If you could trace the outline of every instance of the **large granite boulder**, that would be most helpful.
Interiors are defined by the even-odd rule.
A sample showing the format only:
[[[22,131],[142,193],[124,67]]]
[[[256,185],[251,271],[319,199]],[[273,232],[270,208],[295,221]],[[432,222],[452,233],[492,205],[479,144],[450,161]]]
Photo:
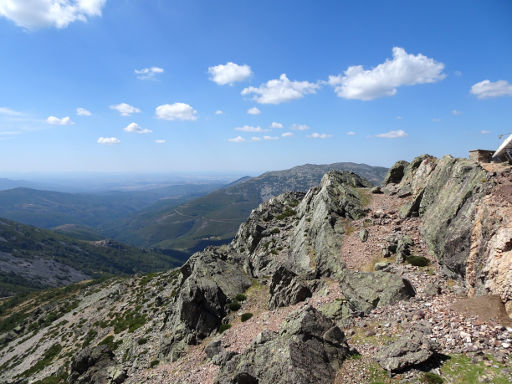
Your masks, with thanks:
[[[306,281],[293,272],[281,266],[273,275],[270,285],[270,289],[269,309],[274,309],[278,307],[282,307],[295,304],[299,302],[303,301],[307,298],[312,296],[311,290]]]

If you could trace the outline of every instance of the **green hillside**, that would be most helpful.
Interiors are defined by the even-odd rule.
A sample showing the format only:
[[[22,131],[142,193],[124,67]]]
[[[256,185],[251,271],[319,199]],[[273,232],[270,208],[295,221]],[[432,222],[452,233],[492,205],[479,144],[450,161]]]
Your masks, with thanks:
[[[40,288],[60,286],[86,279],[104,276],[130,274],[141,272],[150,272],[167,269],[181,265],[186,260],[187,255],[174,251],[165,251],[140,249],[109,240],[90,242],[81,241],[47,230],[18,223],[5,219],[0,219],[0,296],[7,296]]]

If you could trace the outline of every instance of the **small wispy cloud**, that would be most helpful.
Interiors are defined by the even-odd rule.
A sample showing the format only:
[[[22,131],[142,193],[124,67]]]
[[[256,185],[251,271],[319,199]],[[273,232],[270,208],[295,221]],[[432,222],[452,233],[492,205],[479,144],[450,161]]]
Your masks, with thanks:
[[[376,137],[389,139],[402,138],[407,137],[408,135],[405,131],[401,130],[393,130],[385,133],[377,134]]]
[[[311,128],[307,125],[303,124],[293,124],[291,127],[292,130],[303,131],[309,130]]]
[[[290,137],[294,135],[293,132],[285,132],[280,135],[283,137]]]
[[[106,145],[110,145],[119,144],[121,141],[118,139],[114,137],[106,138],[108,137],[99,137],[97,141],[98,144]]]
[[[223,113],[223,111],[221,110],[217,110],[215,113],[215,115],[222,115]]]
[[[163,73],[164,73],[164,69],[159,67],[148,67],[150,68],[136,69],[134,70],[135,74],[136,74],[138,79],[145,80],[154,80],[156,76],[157,75]]]
[[[470,93],[474,95],[479,99],[493,98],[507,96],[512,96],[512,85],[505,80],[499,80],[495,82],[491,82],[490,80],[484,80],[475,84],[471,88]]]
[[[238,137],[230,138],[227,140],[230,142],[239,143],[247,141],[241,136],[236,136]]]
[[[0,115],[13,116],[22,116],[23,114],[22,112],[16,111],[9,108],[4,107],[0,107]]]
[[[266,132],[269,130],[267,129],[263,129],[259,126],[254,127],[256,126],[243,125],[245,126],[237,127],[235,129],[236,131],[247,132],[251,132],[255,133]]]
[[[110,108],[119,112],[121,116],[129,116],[135,113],[139,113],[142,111],[141,110],[137,108],[126,103],[121,103],[117,105],[111,105]]]
[[[84,108],[80,107],[79,106],[76,110],[76,114],[79,116],[90,116],[93,114],[90,111]]]
[[[144,129],[138,124],[134,122],[132,122],[123,129],[125,130],[123,131],[132,133],[145,134],[152,133],[152,130],[148,129]]]
[[[347,133],[346,131],[346,135],[351,136],[356,135],[356,132],[352,131],[348,131]]]
[[[49,116],[46,121],[47,121],[48,124],[55,125],[60,125],[62,126],[71,125],[75,123],[68,117],[59,118],[54,116]]]
[[[261,114],[261,111],[256,107],[252,107],[254,108],[250,108],[247,112],[249,114],[253,115],[257,115]]]
[[[271,128],[274,129],[281,129],[283,128],[283,124],[282,124],[278,122],[272,122],[271,124]]]
[[[315,83],[311,83],[307,81],[290,81],[286,75],[287,74],[282,74],[279,78],[270,80],[258,87],[247,87],[240,93],[244,96],[249,95],[253,95],[252,99],[261,104],[277,104],[301,98],[308,94],[314,94],[320,86]]]
[[[251,137],[251,141],[260,141],[263,139],[260,137]]]
[[[486,135],[492,133],[491,131],[487,130],[482,130],[479,132],[483,135]]]
[[[280,138],[276,136],[263,136],[263,140],[271,141],[276,140],[277,140]]]
[[[462,113],[462,111],[454,109],[451,111],[451,114],[455,116],[463,114]]]
[[[315,132],[310,135],[306,136],[309,138],[316,139],[326,139],[332,137],[332,135],[330,134],[323,133],[319,133]]]
[[[162,139],[159,139],[155,140],[155,143],[160,144],[165,144],[166,142],[166,140]]]

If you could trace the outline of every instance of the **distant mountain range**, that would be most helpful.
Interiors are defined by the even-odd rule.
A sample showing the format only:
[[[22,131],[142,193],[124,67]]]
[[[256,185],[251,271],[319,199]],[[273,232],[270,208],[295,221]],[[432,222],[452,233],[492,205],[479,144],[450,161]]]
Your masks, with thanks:
[[[139,272],[150,272],[172,268],[181,265],[189,255],[174,251],[148,250],[140,249],[113,241],[107,240],[88,242],[73,239],[51,231],[22,224],[9,220],[0,218],[0,298],[37,289],[60,286],[87,279],[113,275],[133,274]]]
[[[135,213],[156,203],[164,207],[172,207],[206,194],[221,187],[223,184],[189,184],[164,187],[143,191],[121,192],[107,192],[90,194],[78,193],[67,193],[32,189],[23,187],[0,191],[0,216],[27,224],[33,225],[44,228],[52,228],[70,224],[93,228],[97,230],[106,223]]]
[[[159,209],[155,206],[115,222],[104,228],[106,234],[121,241],[140,246],[148,246],[192,252],[203,249],[206,245],[226,243],[233,237],[241,223],[246,220],[250,212],[262,202],[282,193],[292,191],[306,191],[310,188],[319,184],[322,176],[330,170],[344,170],[353,172],[375,184],[380,184],[387,173],[387,168],[346,162],[323,165],[306,164],[286,170],[267,172],[257,177],[243,178],[221,189],[199,198],[187,202],[176,207]]]

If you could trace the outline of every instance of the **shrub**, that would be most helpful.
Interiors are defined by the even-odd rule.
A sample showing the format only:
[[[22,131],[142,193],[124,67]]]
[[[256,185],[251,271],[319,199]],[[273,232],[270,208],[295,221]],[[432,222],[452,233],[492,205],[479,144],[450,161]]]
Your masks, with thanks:
[[[222,333],[231,328],[232,325],[228,323],[229,324],[221,324],[218,330],[218,333],[222,334]]]
[[[137,345],[142,345],[147,343],[148,339],[144,337],[140,338],[139,338],[137,342],[139,344]]]
[[[416,256],[412,255],[407,257],[406,261],[410,264],[414,266],[422,267],[427,266],[430,264],[430,261],[426,258],[422,256]]]
[[[152,362],[151,360],[150,367],[153,368],[159,364],[159,360],[153,360]]]
[[[286,207],[286,208],[281,214],[276,217],[278,220],[282,220],[289,217],[294,216],[296,215],[296,211],[291,209],[288,207]]]
[[[114,337],[115,336],[111,335],[109,336],[108,336],[99,343],[101,345],[107,345],[110,349],[111,351],[115,351],[122,342],[121,340],[114,342]]]
[[[271,234],[278,234],[280,233],[280,229],[278,228],[274,228],[271,232]]]
[[[251,313],[245,313],[241,315],[241,321],[244,322],[248,320],[253,317],[253,314]]]
[[[240,294],[236,295],[235,299],[240,302],[243,302],[247,300],[247,296],[243,294]]]
[[[232,302],[229,305],[229,309],[232,311],[237,311],[241,308],[241,304],[236,300]]]

